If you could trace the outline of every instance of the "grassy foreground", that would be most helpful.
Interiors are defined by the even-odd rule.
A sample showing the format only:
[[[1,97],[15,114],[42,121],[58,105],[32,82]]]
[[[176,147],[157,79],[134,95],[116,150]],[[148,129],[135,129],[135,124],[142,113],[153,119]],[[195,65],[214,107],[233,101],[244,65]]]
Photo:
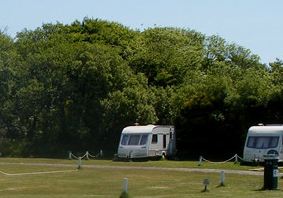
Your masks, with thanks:
[[[263,184],[263,176],[254,176],[231,174],[226,174],[225,187],[218,187],[219,183],[219,174],[213,173],[200,173],[173,171],[147,170],[116,169],[107,167],[103,168],[87,168],[82,166],[80,170],[76,171],[76,161],[71,160],[33,159],[26,159],[0,158],[0,196],[5,197],[20,197],[24,198],[29,197],[100,197],[112,198],[117,197],[121,194],[122,188],[123,178],[128,178],[129,184],[129,193],[131,197],[144,198],[157,197],[155,198],[210,197],[232,197],[282,197],[283,191],[279,190],[271,191],[260,191]],[[93,164],[115,166],[147,166],[174,167],[188,167],[191,163],[191,167],[197,167],[197,162],[173,162],[169,161],[139,162],[116,162],[100,160],[91,160],[82,162],[87,165]],[[211,165],[205,164],[200,167],[209,168],[221,168],[248,169],[242,166],[230,164]],[[203,189],[202,181],[206,178],[210,179],[209,192],[201,192]],[[37,166],[26,163],[68,164],[74,166],[56,166],[45,165]],[[279,188],[282,189],[282,179],[279,179]]]

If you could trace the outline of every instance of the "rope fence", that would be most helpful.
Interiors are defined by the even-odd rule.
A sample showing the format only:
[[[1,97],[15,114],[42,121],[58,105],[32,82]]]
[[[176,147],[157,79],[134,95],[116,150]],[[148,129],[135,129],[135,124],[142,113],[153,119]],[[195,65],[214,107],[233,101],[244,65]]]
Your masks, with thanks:
[[[83,156],[77,156],[75,155],[70,151],[68,155],[68,159],[70,160],[75,159],[77,160],[82,159],[80,160],[84,159],[89,160],[89,159],[93,159],[102,158],[103,156],[103,151],[101,150],[100,149],[99,153],[93,155],[91,154],[87,151],[86,152]]]
[[[214,161],[211,161],[206,159],[202,156],[201,155],[199,159],[198,166],[199,166],[204,162],[212,163],[217,164],[221,164],[234,161],[234,163],[239,163],[239,161],[243,161],[243,157],[242,159],[238,154],[235,154],[235,155],[228,159],[224,161],[216,161],[218,162]]]
[[[0,171],[1,174],[8,176],[16,176],[31,175],[37,175],[46,174],[50,174],[54,173],[53,174],[61,173],[74,172],[78,170],[56,170],[54,171],[48,171],[32,172],[16,173],[9,173],[2,171]]]

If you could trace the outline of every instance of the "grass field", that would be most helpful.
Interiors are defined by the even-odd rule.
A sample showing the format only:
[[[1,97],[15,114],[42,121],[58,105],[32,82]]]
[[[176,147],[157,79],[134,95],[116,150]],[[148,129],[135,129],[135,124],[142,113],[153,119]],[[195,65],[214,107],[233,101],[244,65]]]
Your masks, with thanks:
[[[119,197],[122,189],[123,178],[128,178],[129,184],[129,194],[135,198],[152,198],[213,197],[232,197],[283,197],[283,191],[279,190],[269,191],[264,191],[260,190],[263,185],[263,176],[254,176],[234,174],[225,174],[225,187],[218,187],[219,183],[219,173],[202,173],[194,172],[170,171],[154,169],[131,169],[131,167],[165,167],[170,168],[177,167],[182,168],[187,167],[194,168],[247,170],[253,168],[232,163],[218,164],[211,164],[205,163],[199,167],[196,162],[160,161],[136,162],[114,162],[107,160],[93,160],[83,161],[81,170],[76,170],[77,164],[76,160],[32,159],[8,158],[0,158],[0,196],[5,197],[20,197],[24,198],[29,197],[108,197],[110,198]],[[210,179],[209,192],[201,192],[203,189],[202,181],[206,178]],[[279,188],[283,189],[283,182],[279,179]],[[122,169],[116,167],[129,167]],[[99,168],[91,165],[99,165]]]

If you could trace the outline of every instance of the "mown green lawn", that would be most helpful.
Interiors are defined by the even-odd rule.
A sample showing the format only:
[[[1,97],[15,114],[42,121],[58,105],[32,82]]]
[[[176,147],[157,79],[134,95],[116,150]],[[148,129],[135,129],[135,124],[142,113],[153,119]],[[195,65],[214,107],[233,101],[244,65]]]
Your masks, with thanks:
[[[269,191],[264,191],[260,190],[263,185],[263,176],[253,176],[233,174],[225,174],[225,187],[218,187],[219,183],[219,173],[199,173],[175,171],[157,170],[144,170],[118,169],[107,167],[102,168],[84,167],[84,165],[90,165],[94,164],[106,166],[140,166],[171,167],[193,167],[198,168],[197,162],[158,161],[138,162],[115,162],[104,160],[94,160],[84,161],[81,169],[76,171],[76,160],[32,159],[10,158],[0,158],[0,190],[0,196],[5,197],[35,197],[43,197],[118,197],[122,191],[123,178],[128,178],[129,184],[129,194],[133,197],[142,198],[151,197],[155,198],[210,197],[233,197],[283,197],[283,191],[279,190]],[[210,168],[229,169],[249,169],[254,167],[243,167],[234,163],[226,164],[204,164],[200,167]],[[209,192],[200,192],[204,189],[202,183],[205,178],[209,178],[210,184],[208,187]],[[51,166],[47,164],[68,164],[72,166]],[[279,188],[283,190],[283,179],[279,179]],[[29,163],[41,163],[41,166],[32,165]],[[10,174],[18,173],[18,175],[6,175],[2,172]],[[41,172],[41,174],[28,174]],[[61,172],[52,172],[54,171],[63,171]],[[46,166],[42,163],[47,163]]]

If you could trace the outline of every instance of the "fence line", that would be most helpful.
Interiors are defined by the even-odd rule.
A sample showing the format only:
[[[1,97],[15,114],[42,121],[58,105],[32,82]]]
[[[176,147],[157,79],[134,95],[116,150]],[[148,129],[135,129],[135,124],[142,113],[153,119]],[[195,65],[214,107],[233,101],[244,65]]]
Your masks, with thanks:
[[[30,175],[35,175],[46,174],[59,173],[74,172],[78,170],[56,170],[54,171],[47,171],[33,172],[17,173],[9,173],[2,171],[0,171],[1,174],[8,176],[15,176]]]
[[[239,161],[243,161],[243,160],[242,156],[241,158],[237,153],[230,158],[226,160],[222,161],[212,161],[207,159],[202,156],[200,156],[198,165],[200,166],[203,162],[205,162],[217,164],[228,163],[226,162],[234,161],[234,163],[238,163]],[[78,156],[74,155],[72,152],[69,152],[69,157],[67,157],[71,160],[74,159],[79,160],[80,158],[80,160],[84,159],[88,160],[92,158],[95,159],[103,156],[103,151],[101,150],[95,155],[90,154],[87,150],[86,153],[82,156]]]
[[[84,159],[89,160],[91,158],[95,159],[99,157],[103,157],[103,151],[101,150],[100,149],[99,153],[93,155],[91,154],[87,151],[86,152],[83,156],[78,156],[74,155],[71,151],[69,152],[68,159],[72,160],[73,159],[79,160],[77,159],[81,158],[79,159]]]
[[[202,156],[200,156],[199,161],[199,165],[198,163],[199,167],[202,163],[203,162],[213,163],[218,164],[226,163],[232,161],[234,161],[234,163],[238,163],[240,161],[238,160],[243,161],[243,157],[242,159],[238,154],[235,154],[235,155],[228,159],[224,161],[217,162],[208,160],[206,159]]]

